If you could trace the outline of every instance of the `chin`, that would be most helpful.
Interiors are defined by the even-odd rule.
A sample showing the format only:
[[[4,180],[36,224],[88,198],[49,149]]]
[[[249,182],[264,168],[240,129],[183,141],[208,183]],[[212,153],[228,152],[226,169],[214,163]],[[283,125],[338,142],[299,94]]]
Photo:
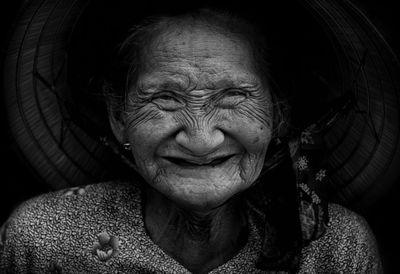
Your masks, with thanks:
[[[154,176],[150,177],[147,181],[151,186],[170,200],[181,207],[189,210],[200,211],[208,211],[217,208],[225,203],[237,194],[242,192],[248,188],[251,184],[251,173],[244,174],[248,176],[242,176],[240,165],[241,157],[232,157],[231,159],[219,165],[212,166],[208,165],[200,166],[182,166],[170,164],[166,164],[160,168],[161,172],[153,172]]]
[[[173,185],[167,184],[170,188],[159,189],[162,193],[175,203],[184,208],[195,211],[208,211],[216,208],[222,205],[230,199],[236,194],[244,190],[246,188],[241,184],[231,182],[224,184],[220,182],[214,184],[212,181],[204,182],[196,180],[188,182],[186,179],[185,183],[180,184],[176,180]]]

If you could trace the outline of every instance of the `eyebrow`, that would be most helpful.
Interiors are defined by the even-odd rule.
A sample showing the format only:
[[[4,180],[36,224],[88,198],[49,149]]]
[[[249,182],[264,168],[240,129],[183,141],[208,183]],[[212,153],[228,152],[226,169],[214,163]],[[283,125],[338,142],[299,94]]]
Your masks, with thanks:
[[[139,84],[139,89],[146,93],[153,93],[162,90],[167,90],[181,92],[196,89],[196,86],[192,83],[195,83],[188,78],[178,77],[162,77],[150,80],[148,78]],[[215,89],[238,88],[244,88],[255,89],[260,87],[261,83],[256,78],[252,77],[240,76],[242,77],[228,78],[222,78],[213,80],[209,82],[205,89]]]
[[[145,92],[153,92],[157,90],[170,90],[181,91],[186,90],[189,86],[189,81],[182,77],[164,76],[159,76],[158,78],[156,74],[153,78],[148,77],[144,79],[144,80],[140,82],[138,88]]]
[[[261,83],[256,78],[252,77],[251,77],[239,76],[241,77],[231,78],[225,78],[217,79],[214,81],[212,81],[213,86],[211,88],[221,89],[230,88],[254,88],[259,87]]]
[[[179,91],[183,91],[187,90],[188,86],[188,84],[183,82],[184,81],[175,81],[171,79],[166,79],[168,80],[162,80],[154,82],[150,84],[150,87],[154,88],[158,90],[166,90]]]

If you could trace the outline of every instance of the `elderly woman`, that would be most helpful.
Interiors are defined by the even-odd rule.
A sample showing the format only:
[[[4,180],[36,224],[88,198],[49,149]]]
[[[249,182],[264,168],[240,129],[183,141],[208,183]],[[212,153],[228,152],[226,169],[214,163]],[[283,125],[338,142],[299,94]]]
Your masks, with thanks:
[[[298,186],[300,174],[305,168],[300,161],[296,173],[292,169],[292,162],[280,161],[286,171],[261,179],[263,169],[278,169],[269,156],[271,150],[283,151],[286,160],[297,154],[296,146],[292,144],[290,155],[287,141],[281,137],[283,116],[276,95],[271,88],[263,49],[265,45],[254,27],[240,19],[224,13],[203,10],[179,16],[156,18],[136,28],[123,44],[124,59],[128,64],[125,89],[113,91],[124,95],[119,97],[109,95],[109,118],[114,135],[123,147],[132,153],[136,170],[144,181],[109,182],[45,194],[27,201],[16,210],[4,226],[0,252],[2,271],[20,273],[256,273],[264,271],[311,273],[379,273],[381,268],[375,241],[367,224],[360,216],[338,205],[331,204],[327,206],[304,184]]]

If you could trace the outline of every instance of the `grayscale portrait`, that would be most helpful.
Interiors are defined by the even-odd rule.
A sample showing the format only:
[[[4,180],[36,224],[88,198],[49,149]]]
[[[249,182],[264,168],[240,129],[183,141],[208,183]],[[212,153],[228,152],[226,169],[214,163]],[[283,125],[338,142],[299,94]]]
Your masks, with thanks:
[[[13,202],[1,227],[0,270],[5,273],[384,273],[381,245],[367,218],[380,205],[399,178],[399,62],[385,38],[357,5],[351,1],[310,0],[247,6],[223,3],[132,3],[128,1],[50,0],[28,0],[21,3],[6,43],[3,66],[4,101],[7,127],[20,162],[29,167],[30,177],[24,185],[36,190]]]

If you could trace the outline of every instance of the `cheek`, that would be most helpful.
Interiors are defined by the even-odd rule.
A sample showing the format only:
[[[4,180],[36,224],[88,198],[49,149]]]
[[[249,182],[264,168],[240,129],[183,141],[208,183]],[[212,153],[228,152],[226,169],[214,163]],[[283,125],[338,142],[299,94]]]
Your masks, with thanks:
[[[154,173],[156,168],[155,158],[157,149],[162,143],[171,133],[174,129],[176,125],[173,119],[169,116],[152,107],[145,107],[135,112],[131,111],[128,115],[128,125],[127,132],[132,148],[133,155],[141,173]]]
[[[243,147],[245,152],[240,163],[240,175],[243,181],[248,185],[255,181],[259,175],[262,169],[266,152],[272,136],[272,126],[271,128],[272,121],[271,117],[265,113],[265,107],[263,112],[256,113],[252,112],[252,116],[246,115],[248,111],[231,111],[231,113],[226,115],[223,124],[224,130],[237,142]]]
[[[259,175],[262,169],[264,162],[266,152],[271,139],[271,131],[269,127],[257,126],[259,127],[250,127],[248,126],[245,131],[240,132],[239,135],[246,150],[246,154],[245,154],[241,163],[241,175],[244,180],[251,183],[255,181]]]
[[[129,111],[127,118],[127,127],[129,138],[135,144],[138,146],[148,143],[156,142],[165,135],[168,134],[171,129],[175,123],[170,115],[166,113],[161,111],[156,107],[152,105],[148,104],[141,107],[133,107]]]
[[[257,125],[253,124],[249,125],[249,123],[243,123],[241,126],[238,122],[238,128],[236,131],[237,139],[241,141],[242,144],[246,149],[249,153],[253,153],[257,154],[265,152],[271,139],[272,133],[270,128],[260,124]]]
[[[272,136],[272,118],[264,109],[257,112],[253,109],[251,112],[250,109],[252,108],[240,109],[230,111],[222,116],[222,128],[238,142],[242,145],[247,152],[253,154],[265,153]]]

